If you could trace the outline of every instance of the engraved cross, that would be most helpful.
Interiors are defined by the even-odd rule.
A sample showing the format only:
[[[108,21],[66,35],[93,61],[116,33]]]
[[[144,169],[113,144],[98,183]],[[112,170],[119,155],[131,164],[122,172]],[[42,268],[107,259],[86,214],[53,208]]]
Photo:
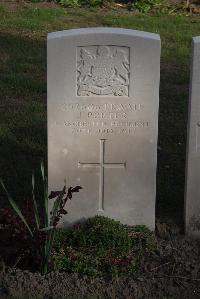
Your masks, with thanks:
[[[107,168],[125,168],[126,166],[126,162],[122,163],[106,163],[104,162],[105,148],[105,143],[106,139],[101,139],[99,140],[100,144],[100,162],[98,163],[84,163],[78,162],[78,167],[85,167],[98,168],[100,169],[99,186],[99,207],[98,211],[104,211],[104,169]]]

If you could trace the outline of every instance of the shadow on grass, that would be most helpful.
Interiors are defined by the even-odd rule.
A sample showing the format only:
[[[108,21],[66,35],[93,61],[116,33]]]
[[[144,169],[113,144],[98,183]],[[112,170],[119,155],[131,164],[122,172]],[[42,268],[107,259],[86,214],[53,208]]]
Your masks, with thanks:
[[[47,132],[46,117],[46,46],[45,41],[32,40],[31,38],[21,37],[17,35],[0,34],[0,58],[1,75],[0,88],[0,160],[0,176],[4,181],[11,195],[19,201],[30,198],[31,194],[31,179],[32,171],[39,168],[41,159],[46,162],[46,153],[47,147],[46,136]],[[5,204],[5,197],[0,187],[1,205]]]
[[[31,178],[32,170],[38,169],[41,159],[46,161],[47,157],[47,152],[46,133],[47,131],[46,120],[46,46],[45,41],[39,41],[29,38],[5,34],[0,34],[1,42],[0,47],[2,74],[0,102],[0,176],[4,179],[10,193],[19,200],[30,198],[31,194]],[[156,214],[159,219],[171,219],[181,225],[183,219],[184,187],[185,165],[186,127],[187,123],[187,107],[189,76],[189,65],[188,61],[175,59],[169,58],[161,62],[160,106],[159,115],[158,163],[157,182],[157,195]],[[4,197],[1,189],[0,191],[1,200]],[[1,203],[5,205],[5,198]]]
[[[185,163],[187,131],[187,116],[189,89],[189,60],[179,63],[176,59],[163,63],[161,62],[160,102],[159,115],[158,155],[157,180],[157,195],[156,214],[159,219],[164,221],[171,220],[179,225],[183,225],[184,205],[184,194],[185,172]]]

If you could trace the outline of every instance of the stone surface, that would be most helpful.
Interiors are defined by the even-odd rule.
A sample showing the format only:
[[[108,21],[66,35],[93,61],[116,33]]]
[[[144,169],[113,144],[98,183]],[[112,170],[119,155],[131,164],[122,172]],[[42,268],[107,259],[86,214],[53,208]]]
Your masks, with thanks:
[[[186,181],[185,204],[185,227],[188,234],[200,237],[200,37],[193,37],[193,49],[191,69],[190,88],[189,110],[188,121],[188,133],[187,150],[186,173]]]
[[[62,189],[65,178],[68,185],[80,185],[84,188],[67,204],[68,213],[63,221],[66,226],[84,218],[92,217],[97,214],[109,217],[130,225],[143,224],[154,230],[155,222],[156,168],[158,110],[159,94],[160,42],[159,36],[155,34],[125,29],[109,28],[92,28],[88,29],[76,29],[52,33],[48,34],[48,169],[49,191]]]

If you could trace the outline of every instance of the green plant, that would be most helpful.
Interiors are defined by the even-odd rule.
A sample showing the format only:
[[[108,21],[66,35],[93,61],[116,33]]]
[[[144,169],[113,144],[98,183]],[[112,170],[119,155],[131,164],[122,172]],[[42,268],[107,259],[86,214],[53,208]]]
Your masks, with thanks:
[[[57,0],[58,3],[65,7],[73,7],[73,8],[82,6],[83,7],[85,6],[93,8],[96,7],[101,7],[105,6],[107,7],[112,6],[112,5],[114,1],[112,0]]]
[[[96,7],[105,7],[110,8],[108,7],[113,7],[114,1],[115,0],[80,0],[82,5],[83,6],[87,6],[95,8]]]
[[[101,216],[95,216],[95,217],[88,219],[85,223],[77,224],[71,229],[60,229],[56,230],[53,254],[54,266],[57,269],[68,272],[77,272],[92,275],[116,275],[124,273],[131,273],[136,271],[143,253],[146,251],[155,249],[156,246],[155,239],[150,231],[144,226],[129,227],[122,224],[118,221]],[[134,255],[131,254],[134,249]]]
[[[30,2],[35,3],[45,2],[45,0],[30,0]]]
[[[157,15],[172,15],[176,13],[177,13],[178,10],[180,10],[180,5],[170,5],[168,1],[164,0],[134,0],[134,2],[130,5],[128,5],[129,9],[135,9],[141,13],[147,13],[151,11],[152,12]]]
[[[43,183],[43,202],[44,206],[43,208],[44,214],[41,218],[41,212],[37,203],[35,196],[35,177],[33,172],[32,179],[32,201],[34,214],[35,224],[30,225],[27,220],[24,216],[21,210],[13,199],[12,199],[7,190],[2,179],[0,179],[1,186],[2,186],[7,196],[7,198],[12,207],[22,222],[24,224],[32,239],[34,239],[36,235],[43,233],[45,237],[43,241],[41,245],[42,261],[41,270],[43,274],[46,274],[48,270],[48,266],[51,252],[56,228],[62,216],[66,214],[65,205],[68,199],[72,200],[71,199],[74,192],[79,192],[81,186],[71,187],[66,191],[66,184],[61,191],[52,191],[48,197],[47,177],[45,176],[43,163],[41,163],[41,171]],[[48,203],[48,199],[55,199],[49,218]]]
[[[154,6],[158,5],[161,1],[162,0],[135,0],[132,5],[132,8],[137,10],[142,13],[146,13],[153,9],[154,7]]]
[[[58,1],[62,6],[67,7],[79,7],[80,5],[80,1],[78,0],[58,0]]]

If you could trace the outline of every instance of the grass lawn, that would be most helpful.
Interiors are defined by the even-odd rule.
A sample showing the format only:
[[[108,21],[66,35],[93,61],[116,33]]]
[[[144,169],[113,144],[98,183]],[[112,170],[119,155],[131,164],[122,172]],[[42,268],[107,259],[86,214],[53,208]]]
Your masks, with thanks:
[[[183,214],[185,154],[186,142],[187,108],[189,84],[191,43],[192,36],[200,35],[200,17],[176,16],[159,15],[155,16],[136,15],[123,9],[115,10],[81,8],[71,9],[65,9],[53,3],[25,3],[1,1],[0,8],[0,68],[1,72],[0,93],[0,175],[4,180],[11,194],[19,201],[31,196],[31,171],[39,168],[41,159],[47,161],[46,88],[46,36],[48,32],[66,29],[97,26],[122,27],[160,33],[162,42],[161,73],[159,122],[158,156],[157,197],[157,217],[163,220],[170,219],[181,223]],[[2,190],[0,190],[1,202],[6,203]]]

